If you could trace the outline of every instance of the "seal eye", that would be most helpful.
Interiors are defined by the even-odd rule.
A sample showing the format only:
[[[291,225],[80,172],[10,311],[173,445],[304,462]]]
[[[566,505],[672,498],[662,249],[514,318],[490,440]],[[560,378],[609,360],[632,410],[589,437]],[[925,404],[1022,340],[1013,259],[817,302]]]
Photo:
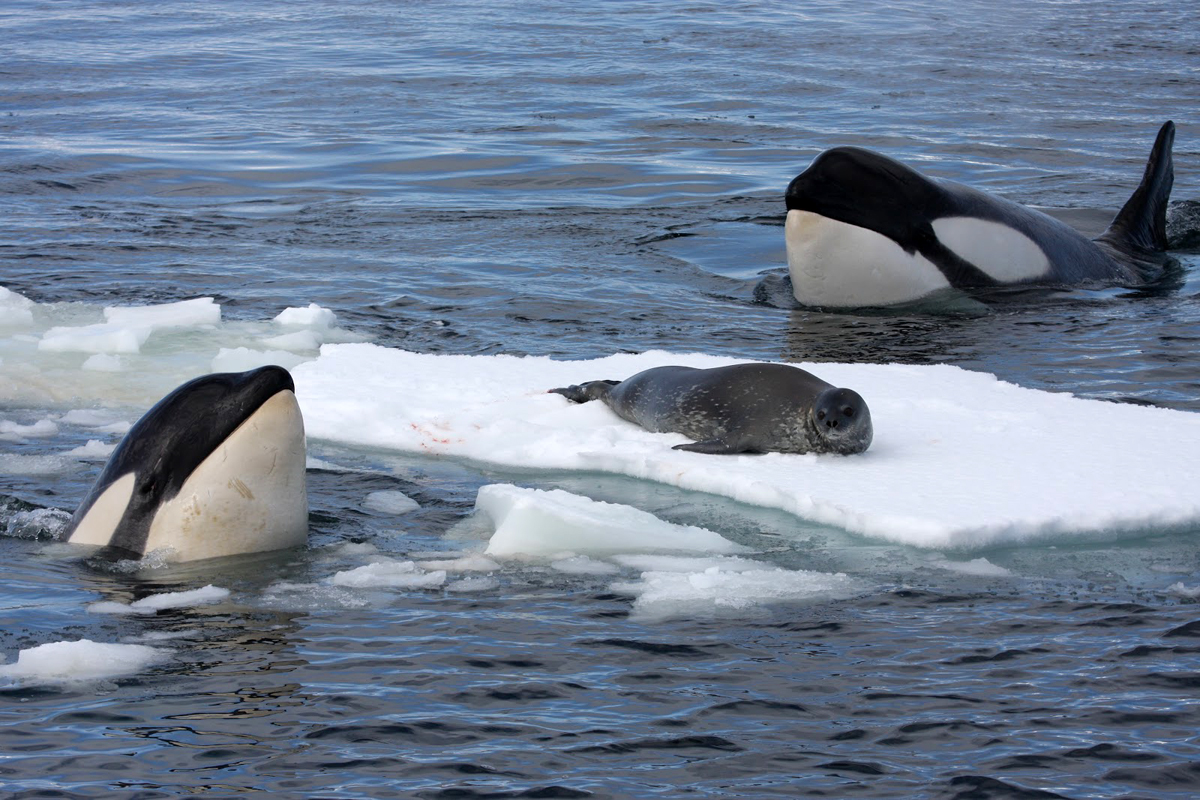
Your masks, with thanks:
[[[850,418],[854,416],[854,411],[853,407],[847,406],[843,408],[842,412],[845,417]]]
[[[817,416],[818,420],[823,421],[826,417],[826,412],[823,408],[817,412]]]

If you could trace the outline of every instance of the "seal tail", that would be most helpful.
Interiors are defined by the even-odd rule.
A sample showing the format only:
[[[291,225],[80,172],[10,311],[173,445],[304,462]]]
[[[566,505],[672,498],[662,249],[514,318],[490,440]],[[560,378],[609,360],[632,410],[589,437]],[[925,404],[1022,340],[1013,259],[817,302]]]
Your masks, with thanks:
[[[1099,239],[1123,252],[1135,255],[1165,251],[1167,247],[1165,215],[1173,183],[1173,167],[1172,152],[1175,130],[1173,121],[1167,121],[1160,129],[1146,167],[1141,183]]]
[[[572,402],[577,403],[584,403],[601,398],[620,382],[611,380],[599,380],[577,385],[552,389],[548,392],[562,395]]]

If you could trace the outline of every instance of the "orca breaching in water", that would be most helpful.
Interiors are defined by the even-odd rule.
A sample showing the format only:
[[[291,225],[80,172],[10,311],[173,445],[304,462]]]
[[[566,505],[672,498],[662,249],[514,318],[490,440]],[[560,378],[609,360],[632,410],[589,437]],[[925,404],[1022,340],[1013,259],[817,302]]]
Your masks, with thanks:
[[[61,536],[71,543],[102,546],[102,557],[137,559],[152,551],[162,550],[169,560],[184,561],[301,546],[307,539],[308,511],[305,477],[306,457],[304,426],[290,374],[279,366],[269,366],[241,373],[210,374],[187,382],[163,398],[129,429]]]
[[[950,181],[932,180],[891,158],[857,147],[840,147],[824,151],[787,187],[785,236],[788,264],[795,298],[804,305],[830,307],[886,306],[917,300],[945,288],[979,290],[1002,286],[1138,286],[1158,278],[1167,262],[1165,214],[1173,181],[1172,148],[1175,127],[1169,120],[1160,129],[1139,187],[1100,237],[1091,240],[1051,216]]]

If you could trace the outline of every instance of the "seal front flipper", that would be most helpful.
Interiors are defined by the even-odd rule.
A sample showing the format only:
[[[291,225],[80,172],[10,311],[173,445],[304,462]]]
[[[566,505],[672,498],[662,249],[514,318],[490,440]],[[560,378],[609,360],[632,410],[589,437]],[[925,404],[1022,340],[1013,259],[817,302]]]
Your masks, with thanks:
[[[703,441],[687,443],[673,446],[673,450],[720,455],[728,455],[748,453],[759,453],[760,451],[748,447],[740,440],[730,440],[716,438]]]
[[[583,403],[602,398],[615,386],[621,381],[605,380],[599,380],[571,386],[552,389],[548,392],[562,395],[572,402],[577,403]]]

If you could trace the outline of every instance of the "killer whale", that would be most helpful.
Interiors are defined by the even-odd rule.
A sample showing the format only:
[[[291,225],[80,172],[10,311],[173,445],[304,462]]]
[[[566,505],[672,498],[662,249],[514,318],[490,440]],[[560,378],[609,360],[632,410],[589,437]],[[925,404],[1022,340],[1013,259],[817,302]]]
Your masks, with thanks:
[[[105,558],[139,558],[148,552],[165,548],[169,560],[184,561],[293,547],[306,542],[308,516],[305,471],[306,452],[303,422],[289,372],[276,365],[238,373],[218,373],[192,379],[168,394],[134,424],[113,453],[61,536],[67,542],[103,546],[99,552]]]
[[[788,265],[795,299],[804,305],[838,307],[884,306],[913,301],[949,287],[971,291],[1006,286],[1144,285],[1159,276],[1168,260],[1165,215],[1173,182],[1172,149],[1175,127],[1169,120],[1160,129],[1139,186],[1103,234],[1092,240],[1046,214],[951,181],[930,179],[898,161],[872,151],[855,147],[839,147],[822,152],[787,188],[785,234]]]

